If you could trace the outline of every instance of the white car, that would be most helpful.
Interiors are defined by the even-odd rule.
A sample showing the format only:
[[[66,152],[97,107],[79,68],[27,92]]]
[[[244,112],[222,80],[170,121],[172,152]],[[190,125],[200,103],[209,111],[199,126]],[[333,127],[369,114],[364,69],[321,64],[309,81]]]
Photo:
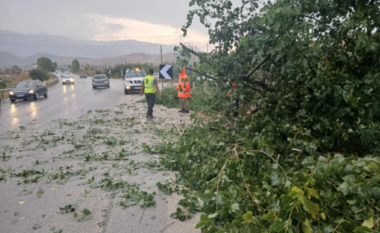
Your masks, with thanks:
[[[69,75],[65,74],[62,78],[62,83],[63,85],[68,84],[74,84],[75,82],[75,81],[74,77],[70,74]]]
[[[143,80],[147,75],[144,70],[140,70],[137,68],[136,68],[132,70],[127,70],[124,79],[124,92],[126,95],[134,91],[140,91]]]

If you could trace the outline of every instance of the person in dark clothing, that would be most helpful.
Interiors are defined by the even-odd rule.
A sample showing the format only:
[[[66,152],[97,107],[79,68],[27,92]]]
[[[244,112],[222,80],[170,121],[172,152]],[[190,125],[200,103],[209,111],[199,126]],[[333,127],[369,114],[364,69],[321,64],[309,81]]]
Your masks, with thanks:
[[[157,80],[153,77],[153,73],[154,73],[153,69],[149,69],[149,73],[148,76],[145,77],[142,83],[140,93],[141,96],[145,93],[148,105],[148,109],[146,117],[151,119],[152,117],[153,119],[153,108],[155,103],[156,91],[159,93],[160,98],[162,97],[161,93],[159,89]]]

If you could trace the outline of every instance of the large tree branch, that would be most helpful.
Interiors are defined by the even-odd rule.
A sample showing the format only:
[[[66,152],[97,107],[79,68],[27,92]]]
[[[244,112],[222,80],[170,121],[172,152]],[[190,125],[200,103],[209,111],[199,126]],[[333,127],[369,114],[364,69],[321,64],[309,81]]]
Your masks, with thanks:
[[[244,77],[244,81],[249,81],[249,77],[259,69],[260,69],[260,68],[271,56],[271,54],[269,54],[261,63],[252,70],[249,74]]]
[[[196,70],[186,67],[186,69],[199,74],[203,76],[216,81],[216,78],[210,76],[202,73]]]
[[[180,43],[180,44],[183,48],[187,50],[191,53],[195,55],[201,59],[201,58],[198,53],[184,45],[185,44]],[[207,63],[211,66],[212,66],[211,62],[210,62],[206,60]]]

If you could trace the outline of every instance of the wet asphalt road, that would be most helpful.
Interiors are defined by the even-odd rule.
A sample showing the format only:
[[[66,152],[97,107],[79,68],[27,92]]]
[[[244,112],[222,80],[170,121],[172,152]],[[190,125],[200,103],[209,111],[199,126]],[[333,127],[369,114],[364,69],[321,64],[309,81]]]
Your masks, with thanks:
[[[27,100],[29,101],[18,100],[14,103],[10,103],[9,98],[2,104],[0,110],[0,133],[4,133],[8,130],[13,130],[22,125],[26,127],[31,121],[44,122],[60,118],[70,118],[77,117],[90,110],[105,108],[124,103],[129,103],[142,98],[138,92],[128,95],[124,95],[123,82],[121,79],[110,79],[110,88],[106,88],[92,89],[92,78],[80,79],[78,75],[74,75],[75,81],[75,85],[64,85],[60,82],[52,87],[48,88],[49,92],[48,98],[41,97],[39,100]]]
[[[122,80],[111,80],[111,88],[92,89],[91,78],[81,79],[77,76],[75,85],[62,85],[61,82],[49,88],[49,97],[33,101],[17,101],[11,104],[8,99],[0,111],[0,153],[3,149],[10,160],[0,160],[0,173],[5,175],[6,181],[0,183],[0,233],[53,232],[47,230],[53,227],[72,233],[184,233],[199,233],[200,229],[194,229],[199,219],[200,212],[193,218],[183,222],[168,217],[177,210],[177,202],[184,197],[174,193],[170,196],[164,195],[156,186],[157,182],[165,183],[168,179],[175,179],[175,174],[168,171],[158,171],[151,168],[130,168],[130,161],[145,162],[157,161],[157,155],[145,153],[141,148],[144,143],[154,145],[163,139],[154,134],[164,128],[179,127],[182,122],[190,122],[189,115],[179,114],[177,109],[169,109],[159,105],[155,107],[155,120],[145,119],[146,105],[134,102],[143,98],[137,93],[125,96]],[[116,204],[122,199],[118,196],[111,198],[109,193],[99,188],[92,189],[85,181],[91,178],[99,182],[105,173],[110,174],[115,180],[121,180],[138,187],[149,193],[155,192],[156,207],[143,209],[137,205],[124,209]],[[102,130],[106,127],[111,131],[101,135],[122,139],[129,143],[116,146],[109,146],[101,139],[87,139],[86,143],[92,142],[90,148],[71,152],[75,147],[69,142],[70,138],[81,141],[81,137],[92,135],[87,132],[92,128]],[[76,156],[82,153],[94,155],[106,152],[111,154],[123,150],[135,153],[125,161],[92,161],[84,162],[82,158]],[[78,213],[87,207],[92,213],[93,219],[83,222],[76,222],[73,213],[62,215],[59,208],[80,200]],[[84,179],[75,175],[62,184],[58,184],[56,180],[49,180],[49,176],[58,172],[64,168],[73,172],[86,171]],[[10,175],[24,171],[37,170],[47,173],[37,183],[20,183],[24,178]],[[66,140],[61,140],[54,146],[42,146],[40,139],[45,132],[54,132],[56,136],[65,135]],[[116,114],[115,109],[124,113],[117,118],[129,118],[134,123],[130,126],[121,126],[118,122],[108,123]],[[83,124],[83,128],[72,126],[62,126],[59,121],[53,121],[60,118]],[[106,124],[98,125],[93,123],[94,116],[105,118]],[[40,199],[35,193],[40,187],[45,191]],[[97,109],[110,109],[109,113],[96,113]],[[85,191],[91,192],[92,197],[83,197]],[[33,190],[30,194],[19,194],[25,190]],[[33,230],[34,224],[40,224],[41,228]],[[136,170],[132,175],[127,169]],[[125,103],[124,108],[116,106]],[[102,220],[105,226],[99,227]],[[91,115],[85,113],[92,109]],[[21,132],[20,137],[13,137]],[[26,126],[22,130],[19,126]],[[6,169],[4,174],[1,169]]]

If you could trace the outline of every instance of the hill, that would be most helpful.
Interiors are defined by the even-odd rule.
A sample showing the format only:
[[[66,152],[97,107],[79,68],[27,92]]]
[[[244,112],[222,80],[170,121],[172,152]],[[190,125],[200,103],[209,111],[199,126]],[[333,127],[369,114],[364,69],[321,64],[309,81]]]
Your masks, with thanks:
[[[58,56],[69,57],[87,57],[91,58],[106,57],[113,57],[122,56],[126,54],[138,53],[155,54],[159,55],[160,44],[151,43],[132,40],[110,41],[78,40],[72,39],[67,37],[46,35],[37,34],[33,35],[28,35],[4,30],[0,30],[0,51],[5,51],[13,54],[19,57],[24,58],[31,56],[37,53],[41,53],[54,54]],[[163,45],[162,48],[165,53],[172,52],[174,45]]]
[[[0,51],[0,68],[3,69],[10,68],[14,65],[19,65],[23,69],[31,69],[33,64],[37,62],[38,58],[43,57],[47,57],[58,64],[58,67],[65,68],[71,63],[74,58],[78,59],[81,65],[88,64],[102,67],[106,64],[107,66],[112,65],[130,63],[151,63],[157,65],[161,63],[161,56],[156,54],[136,53],[115,57],[92,58],[80,57],[69,57],[61,56],[45,53],[37,53],[25,58],[21,58],[10,53],[5,51]],[[163,62],[168,62],[172,63],[176,61],[176,57],[180,54],[174,53],[168,53],[163,55]]]

